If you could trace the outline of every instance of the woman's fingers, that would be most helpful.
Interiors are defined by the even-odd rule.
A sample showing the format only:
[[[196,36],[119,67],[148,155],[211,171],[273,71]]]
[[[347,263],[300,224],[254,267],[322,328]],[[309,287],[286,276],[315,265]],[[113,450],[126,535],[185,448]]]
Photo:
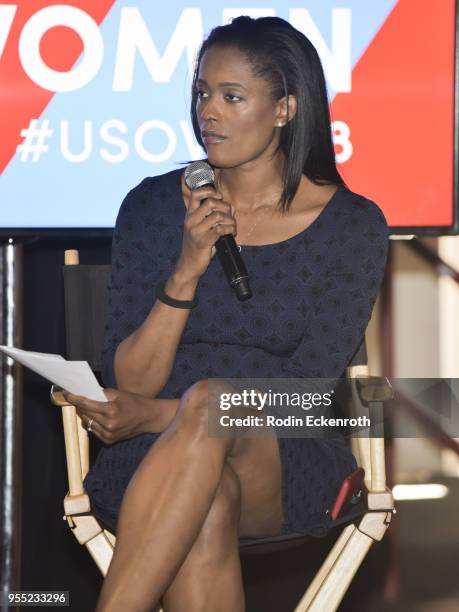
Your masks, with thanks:
[[[110,415],[105,411],[96,410],[89,408],[80,407],[76,407],[77,414],[81,417],[85,419],[90,419],[92,418],[97,420],[102,423],[107,424],[110,422]]]
[[[93,401],[86,397],[77,395],[70,392],[64,389],[63,394],[66,400],[71,404],[76,406],[77,405],[86,405]]]
[[[87,417],[82,417],[83,425],[86,430],[91,433],[98,437],[100,440],[106,444],[110,444],[114,442],[118,439],[113,433],[105,428],[102,423],[93,418],[92,420]]]
[[[81,418],[84,428],[98,436],[102,440],[107,443],[116,441],[120,436],[120,428],[116,426],[113,420],[106,416],[100,413],[93,414],[77,409],[77,414]],[[88,429],[89,425],[91,429]]]
[[[217,202],[213,200],[208,200],[202,205],[202,209],[195,212],[193,217],[190,221],[190,231],[198,236],[204,237],[209,236],[209,230],[217,230],[217,235],[236,234],[236,223],[235,219],[232,215],[231,207],[229,203],[223,201]]]
[[[229,219],[232,218],[232,212],[230,204],[222,200],[218,200],[214,198],[209,198],[199,207],[190,214],[188,215],[187,222],[188,226],[192,228],[196,227],[206,219],[214,215],[219,214],[223,215]]]
[[[208,186],[197,189],[191,191],[189,201],[188,210],[188,214],[192,214],[194,212],[202,206],[206,204],[206,202],[201,202],[207,198],[211,198],[215,200],[222,200],[222,195],[216,191],[213,187]]]
[[[213,233],[214,237],[214,241],[220,237],[220,236],[224,236],[230,234],[236,235],[236,229],[234,225],[232,224],[215,224],[217,225],[211,227],[210,229]]]
[[[83,425],[86,429],[91,421],[91,432],[97,435],[106,442],[111,433],[110,429],[112,425],[109,402],[98,402],[85,397],[76,395],[69,392],[65,391],[64,396],[69,403],[75,406],[77,414],[82,420]]]
[[[211,187],[205,187],[188,192],[188,198],[187,213],[185,217],[181,261],[182,267],[186,267],[195,274],[200,276],[204,273],[216,251],[213,245],[220,236],[232,234],[236,235],[236,223],[231,205],[223,199],[222,195]]]
[[[121,397],[128,403],[120,405],[118,401],[120,394],[119,390],[111,389],[103,389],[109,401],[105,402],[99,402],[67,392],[63,393],[68,402],[75,406],[77,414],[81,418],[83,426],[89,431],[95,435],[105,443],[110,444],[131,435],[135,428],[135,418],[133,422],[132,402],[129,402],[129,393],[126,397],[121,392]]]
[[[85,411],[91,411],[97,413],[102,413],[106,412],[108,408],[109,402],[101,402],[94,400],[92,400],[86,397],[73,394],[67,391],[63,391],[63,395],[68,402],[76,407]]]

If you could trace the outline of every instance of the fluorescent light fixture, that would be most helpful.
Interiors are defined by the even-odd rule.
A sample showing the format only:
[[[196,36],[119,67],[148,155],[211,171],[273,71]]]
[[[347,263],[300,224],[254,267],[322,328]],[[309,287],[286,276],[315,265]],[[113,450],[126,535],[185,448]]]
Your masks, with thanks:
[[[404,500],[437,499],[445,497],[449,492],[449,488],[443,484],[427,483],[425,484],[398,484],[393,487],[393,493],[394,499],[399,501]]]

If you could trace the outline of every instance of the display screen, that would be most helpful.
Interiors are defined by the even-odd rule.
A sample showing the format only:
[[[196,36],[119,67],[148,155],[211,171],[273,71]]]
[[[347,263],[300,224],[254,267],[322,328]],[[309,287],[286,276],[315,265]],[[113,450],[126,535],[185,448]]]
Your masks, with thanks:
[[[161,174],[206,154],[195,141],[189,116],[191,76],[196,54],[204,36],[214,27],[240,14],[281,16],[306,34],[319,52],[327,79],[338,168],[349,188],[379,203],[394,234],[457,234],[457,128],[455,121],[456,0],[377,0],[314,0],[279,2],[212,1],[188,3],[172,0],[165,5],[145,0],[76,0],[68,2],[30,0],[0,3],[0,114],[2,141],[0,149],[0,234],[5,238],[31,234],[56,235],[64,231],[107,234],[113,226],[123,196],[146,176]]]

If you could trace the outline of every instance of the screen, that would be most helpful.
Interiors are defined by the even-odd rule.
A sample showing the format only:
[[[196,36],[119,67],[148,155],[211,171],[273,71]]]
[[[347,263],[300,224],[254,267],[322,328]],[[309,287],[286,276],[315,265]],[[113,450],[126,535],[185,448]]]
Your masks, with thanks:
[[[76,0],[68,2],[28,0],[0,3],[0,93],[2,140],[0,151],[0,234],[5,238],[30,233],[58,235],[63,230],[107,232],[113,227],[122,197],[145,177],[165,173],[185,162],[206,156],[194,139],[189,113],[191,79],[196,53],[205,35],[214,27],[240,14],[280,16],[306,34],[319,52],[326,76],[332,119],[332,130],[338,167],[349,188],[379,203],[394,233],[440,234],[457,233],[457,128],[454,124],[456,1],[421,0],[319,0],[299,2],[245,2],[211,0],[192,3],[168,0],[167,7],[147,0]]]

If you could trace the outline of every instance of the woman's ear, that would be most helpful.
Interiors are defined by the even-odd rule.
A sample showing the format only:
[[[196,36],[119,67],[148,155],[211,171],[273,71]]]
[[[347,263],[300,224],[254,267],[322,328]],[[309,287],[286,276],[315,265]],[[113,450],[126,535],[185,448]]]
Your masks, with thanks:
[[[275,127],[282,127],[286,125],[295,115],[297,110],[297,98],[293,95],[288,95],[278,100],[277,105],[277,110],[275,122]]]

